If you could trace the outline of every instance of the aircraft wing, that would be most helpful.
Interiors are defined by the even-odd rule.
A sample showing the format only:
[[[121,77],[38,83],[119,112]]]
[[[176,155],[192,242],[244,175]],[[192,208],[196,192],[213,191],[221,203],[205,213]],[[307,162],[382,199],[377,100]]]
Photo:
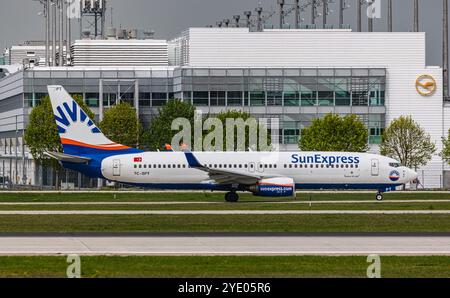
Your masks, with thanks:
[[[255,184],[259,181],[264,178],[269,178],[265,176],[239,173],[230,170],[218,169],[212,169],[201,164],[197,159],[192,152],[185,152],[186,158],[190,167],[206,172],[207,172],[210,178],[215,181],[219,184],[233,184],[250,185]]]
[[[65,162],[79,164],[83,164],[87,163],[92,159],[88,158],[70,155],[58,152],[45,152],[45,155],[52,158],[62,162]]]

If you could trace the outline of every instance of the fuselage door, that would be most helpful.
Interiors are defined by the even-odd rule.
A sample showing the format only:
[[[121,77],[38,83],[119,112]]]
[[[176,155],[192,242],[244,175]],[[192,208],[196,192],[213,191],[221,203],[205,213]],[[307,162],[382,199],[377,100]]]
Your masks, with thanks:
[[[377,159],[372,159],[371,162],[371,172],[372,176],[379,176],[379,160]]]
[[[115,176],[116,177],[121,175],[121,164],[119,159],[115,159],[114,161],[113,159],[113,176]]]

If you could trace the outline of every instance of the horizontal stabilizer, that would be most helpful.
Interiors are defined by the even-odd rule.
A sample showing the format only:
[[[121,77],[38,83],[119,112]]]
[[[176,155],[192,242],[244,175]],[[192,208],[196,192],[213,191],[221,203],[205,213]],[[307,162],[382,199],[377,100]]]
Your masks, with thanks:
[[[79,164],[83,164],[88,163],[91,159],[89,158],[76,156],[62,153],[58,152],[45,152],[45,155],[62,162],[72,163]]]

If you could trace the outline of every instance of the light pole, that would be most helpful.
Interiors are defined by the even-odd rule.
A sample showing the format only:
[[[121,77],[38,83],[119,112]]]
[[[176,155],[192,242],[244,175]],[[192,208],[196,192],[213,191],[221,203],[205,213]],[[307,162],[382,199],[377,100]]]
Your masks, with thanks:
[[[443,76],[444,80],[443,84],[444,86],[443,90],[444,94],[444,100],[447,100],[449,95],[448,84],[449,86],[449,77],[448,73],[449,69],[449,61],[448,57],[449,51],[448,27],[448,0],[443,0]]]

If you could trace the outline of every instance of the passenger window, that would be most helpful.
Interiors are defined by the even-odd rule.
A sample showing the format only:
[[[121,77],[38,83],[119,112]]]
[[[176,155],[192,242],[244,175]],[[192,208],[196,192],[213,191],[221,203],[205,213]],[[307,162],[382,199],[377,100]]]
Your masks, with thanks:
[[[142,165],[139,165],[139,168],[142,168]]]
[[[290,163],[289,168],[292,168],[292,164],[291,165]]]
[[[137,168],[137,165],[135,163],[134,168]]]

